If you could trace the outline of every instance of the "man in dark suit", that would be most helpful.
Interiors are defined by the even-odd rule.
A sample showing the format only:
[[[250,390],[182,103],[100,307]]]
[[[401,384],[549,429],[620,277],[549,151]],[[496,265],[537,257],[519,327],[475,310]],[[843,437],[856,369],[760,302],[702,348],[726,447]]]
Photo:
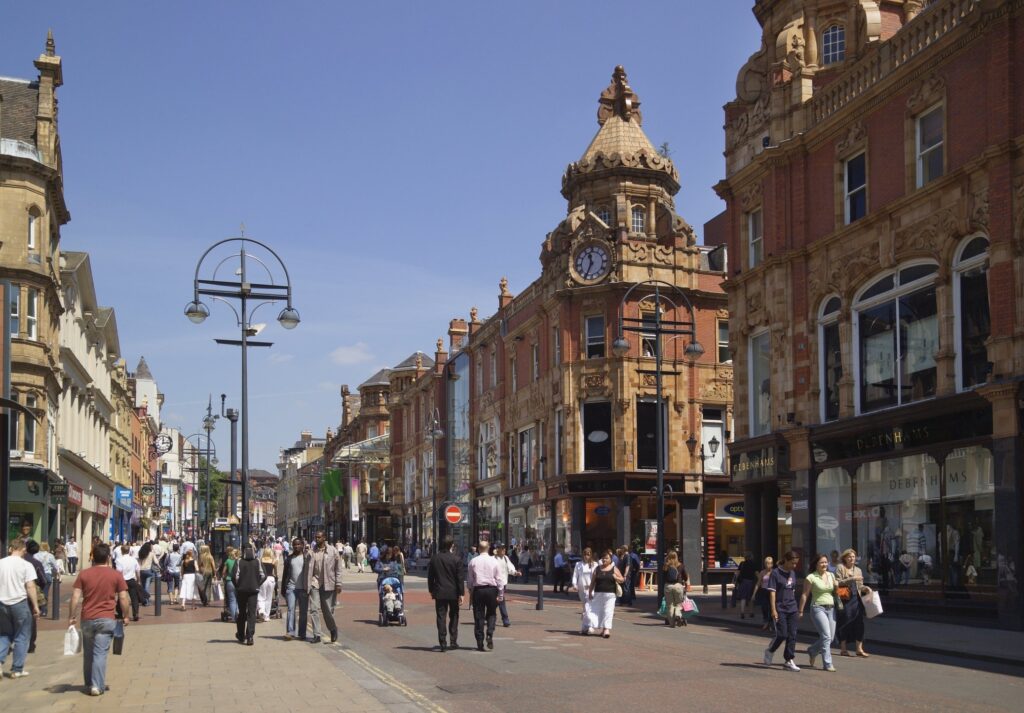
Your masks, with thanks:
[[[445,652],[449,647],[447,641],[450,640],[450,648],[455,649],[459,648],[458,641],[459,609],[464,600],[466,572],[466,568],[461,558],[454,551],[454,542],[448,538],[443,544],[439,551],[432,556],[428,569],[428,590],[435,601],[436,619],[439,641],[440,651]]]

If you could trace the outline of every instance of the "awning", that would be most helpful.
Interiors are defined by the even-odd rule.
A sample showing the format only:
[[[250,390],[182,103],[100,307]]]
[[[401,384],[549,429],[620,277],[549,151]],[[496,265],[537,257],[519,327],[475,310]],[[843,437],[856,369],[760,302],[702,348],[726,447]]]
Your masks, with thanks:
[[[332,459],[332,464],[382,464],[390,461],[390,434],[384,434],[359,442],[343,446],[335,453]]]

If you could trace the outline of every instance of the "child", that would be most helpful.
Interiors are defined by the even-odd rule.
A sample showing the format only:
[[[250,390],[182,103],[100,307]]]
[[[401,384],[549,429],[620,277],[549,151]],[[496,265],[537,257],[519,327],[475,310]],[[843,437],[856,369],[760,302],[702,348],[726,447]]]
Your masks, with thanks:
[[[397,596],[394,592],[392,586],[387,583],[384,587],[384,596],[383,598],[385,609],[389,615],[394,613],[400,606]]]

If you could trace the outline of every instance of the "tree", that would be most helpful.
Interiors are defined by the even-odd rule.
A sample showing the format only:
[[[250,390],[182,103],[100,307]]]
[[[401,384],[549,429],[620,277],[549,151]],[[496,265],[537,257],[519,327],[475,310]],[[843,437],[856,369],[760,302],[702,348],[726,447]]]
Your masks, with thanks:
[[[211,467],[209,471],[211,480],[211,488],[209,493],[210,513],[206,518],[212,523],[214,514],[226,516],[225,485],[221,480],[229,476],[228,474],[219,470],[215,467]],[[205,504],[207,481],[207,464],[205,458],[199,457],[198,476],[199,491],[197,495]]]

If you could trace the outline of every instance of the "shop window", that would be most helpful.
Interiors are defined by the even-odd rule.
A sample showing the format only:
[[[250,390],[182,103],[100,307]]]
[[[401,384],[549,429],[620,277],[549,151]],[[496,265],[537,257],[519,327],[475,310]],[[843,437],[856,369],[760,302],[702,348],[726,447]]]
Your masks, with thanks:
[[[824,423],[838,418],[840,402],[839,383],[842,377],[841,347],[839,325],[841,302],[838,297],[831,297],[825,301],[819,317],[820,370],[819,375],[821,387],[821,418]]]
[[[605,354],[605,321],[603,316],[590,316],[585,319],[586,358],[590,359],[595,358],[604,358]]]
[[[752,437],[771,432],[771,394],[770,345],[769,334],[766,330],[752,336],[749,343],[749,389],[750,395],[749,410],[750,436]]]
[[[21,302],[20,295],[20,286],[16,284],[11,284],[9,288],[10,302],[10,318],[9,320],[11,336],[16,338],[20,336],[20,317],[21,311],[20,306]]]
[[[563,449],[564,445],[564,411],[560,408],[555,411],[555,450],[554,454],[555,460],[555,475],[562,475],[564,471]]]
[[[823,40],[822,44],[823,50],[822,56],[824,65],[828,65],[844,61],[845,57],[845,30],[843,26],[837,24],[833,24],[825,29],[822,36]]]
[[[917,131],[916,151],[917,157],[917,186],[920,187],[943,175],[944,167],[944,125],[943,106],[939,105],[923,113],[916,121]]]
[[[656,317],[653,311],[641,312],[641,326],[643,331],[640,332],[642,356],[652,358],[657,356],[658,342],[656,321]]]
[[[523,487],[533,483],[533,455],[535,443],[534,440],[534,428],[530,427],[519,432],[518,437],[518,457],[517,480],[513,482],[512,487]]]
[[[757,209],[748,214],[747,224],[748,230],[748,263],[750,268],[755,268],[760,265],[763,259],[763,222],[761,209]]]
[[[657,469],[657,413],[656,402],[652,400],[639,400],[637,404],[636,447],[637,461],[635,466],[639,469]],[[667,424],[667,411],[662,404],[662,462],[663,468],[667,468],[667,435],[669,431]]]
[[[612,466],[612,431],[611,406],[610,402],[589,402],[583,404],[582,410],[583,414],[582,424],[583,430],[583,470],[610,470]]]
[[[880,279],[866,290],[855,305],[855,328],[858,351],[857,367],[859,412],[863,413],[914,402],[935,396],[937,371],[935,357],[939,344],[935,280],[936,266],[932,264],[920,264],[907,267]]]
[[[641,234],[645,232],[646,212],[644,208],[639,206],[633,206],[631,213],[632,220],[631,227],[632,233]]]
[[[954,300],[957,324],[955,332],[957,359],[958,389],[964,390],[986,383],[990,366],[985,344],[990,334],[990,312],[987,280],[988,258],[988,241],[984,236],[967,239],[960,250],[955,262]]]
[[[717,331],[718,363],[731,363],[732,360],[729,348],[729,319],[719,319],[717,325]]]
[[[846,161],[844,174],[845,182],[845,220],[846,224],[852,223],[866,215],[867,205],[866,162],[866,153],[861,153]]]

